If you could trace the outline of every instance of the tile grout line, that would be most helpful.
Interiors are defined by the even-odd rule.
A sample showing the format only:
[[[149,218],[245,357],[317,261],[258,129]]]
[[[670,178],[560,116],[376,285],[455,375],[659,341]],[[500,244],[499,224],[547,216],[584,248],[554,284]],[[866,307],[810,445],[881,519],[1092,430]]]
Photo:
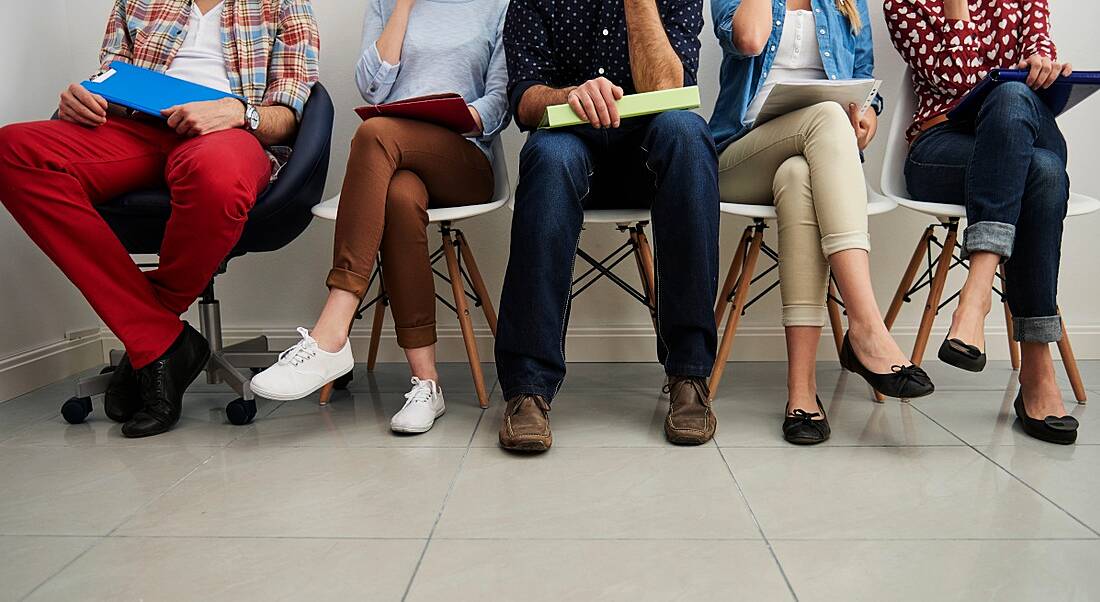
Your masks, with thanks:
[[[472,447],[472,443],[487,412],[487,408],[482,410],[468,440],[465,450],[457,467],[446,494],[443,499],[427,538],[425,541],[401,598],[402,602],[406,600],[417,577],[421,566],[434,536],[436,529],[459,478],[463,467]],[[490,401],[500,381],[494,377],[493,385],[486,394]]]
[[[769,539],[765,533],[743,489],[721,447],[717,447],[717,442],[715,442],[715,447],[718,451],[741,497],[750,513],[756,527],[791,595],[794,601],[798,602],[799,598],[792,585]]]
[[[981,457],[998,468],[1044,500],[1062,512],[1067,516],[1093,534],[1100,538],[1100,533],[1082,520],[1046,495],[993,459],[975,446],[964,439],[960,436],[949,429],[920,408],[916,405],[912,405],[913,409],[933,422],[965,444],[969,448]]]

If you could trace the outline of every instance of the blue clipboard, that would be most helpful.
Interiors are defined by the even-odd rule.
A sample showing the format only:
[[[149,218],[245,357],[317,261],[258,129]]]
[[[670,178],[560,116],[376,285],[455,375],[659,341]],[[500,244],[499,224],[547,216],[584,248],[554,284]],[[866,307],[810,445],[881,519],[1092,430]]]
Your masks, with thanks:
[[[111,63],[109,67],[81,84],[92,93],[100,95],[109,102],[159,118],[163,118],[162,111],[173,106],[193,102],[219,100],[225,98],[241,98],[237,96],[150,70],[116,61]]]
[[[1073,72],[1070,76],[1060,77],[1050,88],[1037,90],[1035,92],[1056,116],[1069,110],[1096,92],[1100,90],[1100,72],[1094,71]],[[1028,76],[1028,70],[1006,69],[994,69],[967,94],[957,106],[948,113],[949,120],[968,120],[974,118],[990,92],[998,85],[1005,82],[1025,82]]]

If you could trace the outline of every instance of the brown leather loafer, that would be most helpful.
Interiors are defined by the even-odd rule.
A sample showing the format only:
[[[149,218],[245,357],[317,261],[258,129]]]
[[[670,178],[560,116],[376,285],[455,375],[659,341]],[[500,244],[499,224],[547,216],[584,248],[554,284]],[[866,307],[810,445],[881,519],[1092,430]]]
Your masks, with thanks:
[[[670,405],[665,424],[666,437],[670,443],[681,445],[701,445],[711,440],[716,430],[717,422],[711,407],[708,385],[704,379],[696,377],[670,377],[664,390],[670,396]]]
[[[551,406],[543,397],[531,395],[521,395],[508,400],[499,434],[499,441],[502,448],[518,451],[540,452],[548,450],[553,445],[548,414]]]

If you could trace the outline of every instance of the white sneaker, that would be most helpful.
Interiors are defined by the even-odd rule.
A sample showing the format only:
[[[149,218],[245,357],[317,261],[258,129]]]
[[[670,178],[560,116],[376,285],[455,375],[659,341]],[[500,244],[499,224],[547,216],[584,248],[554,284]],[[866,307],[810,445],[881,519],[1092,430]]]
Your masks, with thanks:
[[[302,336],[302,340],[281,354],[277,363],[252,378],[250,386],[253,392],[263,398],[282,401],[289,401],[304,398],[321,388],[326,384],[352,371],[354,363],[349,339],[340,351],[331,353],[321,349],[305,328],[297,328],[298,333]]]
[[[434,381],[412,377],[411,382],[413,387],[405,396],[406,402],[404,406],[391,420],[391,429],[396,432],[407,433],[424,433],[431,429],[434,424],[435,419],[444,414],[445,410],[444,398],[441,390]]]

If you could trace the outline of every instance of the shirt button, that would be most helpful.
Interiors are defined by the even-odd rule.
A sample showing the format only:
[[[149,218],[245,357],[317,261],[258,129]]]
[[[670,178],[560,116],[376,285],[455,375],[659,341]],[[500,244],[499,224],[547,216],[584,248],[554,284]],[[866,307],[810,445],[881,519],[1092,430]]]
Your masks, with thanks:
[[[830,52],[826,51],[825,53],[824,51],[824,55],[825,57],[829,57],[831,56]]]
[[[780,20],[776,20],[776,25],[782,25],[782,21]]]
[[[819,32],[821,35],[825,35],[826,34],[826,30],[823,28],[819,30]]]
[[[603,75],[605,73],[605,69],[601,67],[601,68],[598,69],[598,73],[601,75]]]
[[[776,50],[776,46],[775,45],[771,45],[770,47],[770,51],[774,51]]]
[[[602,30],[602,35],[604,36],[608,36],[609,34],[609,30],[605,28],[605,29]]]
[[[832,74],[831,79],[836,80],[837,78],[837,76]]]

